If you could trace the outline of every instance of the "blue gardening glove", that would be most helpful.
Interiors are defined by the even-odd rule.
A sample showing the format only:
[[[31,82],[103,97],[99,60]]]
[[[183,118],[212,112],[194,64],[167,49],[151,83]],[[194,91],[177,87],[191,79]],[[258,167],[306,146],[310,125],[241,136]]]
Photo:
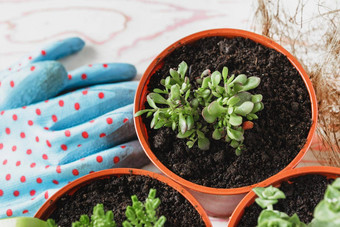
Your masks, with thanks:
[[[68,73],[62,65],[55,60],[83,49],[84,43],[80,38],[70,38],[50,45],[26,57],[21,61],[0,73],[0,218],[14,216],[33,216],[40,206],[54,193],[69,182],[90,172],[125,165],[133,168],[146,164],[146,158],[136,138],[133,123],[133,101],[137,82],[132,81],[126,82],[112,83],[132,79],[136,73],[135,67],[129,64],[116,63],[96,64],[85,66]],[[79,89],[68,93],[66,91]]]

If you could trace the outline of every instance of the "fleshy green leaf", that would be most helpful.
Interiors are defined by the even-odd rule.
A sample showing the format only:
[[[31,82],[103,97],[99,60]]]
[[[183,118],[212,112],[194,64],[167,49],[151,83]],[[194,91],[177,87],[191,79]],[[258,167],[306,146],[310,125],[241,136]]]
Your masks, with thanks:
[[[260,83],[261,79],[259,77],[253,76],[251,77],[249,77],[247,81],[243,86],[242,91],[246,91],[256,88]]]
[[[252,102],[254,103],[258,103],[262,101],[263,97],[261,94],[256,94],[258,95],[253,95],[251,99]]]
[[[239,147],[237,147],[235,151],[236,156],[240,156],[242,152],[241,148]]]
[[[154,109],[158,109],[158,108],[155,103],[150,96],[150,93],[147,97],[147,101],[151,108],[152,107]]]
[[[186,94],[185,95],[185,99],[187,102],[188,97],[189,99],[190,94],[190,90],[187,90]]]
[[[240,99],[238,103],[235,104],[235,106],[238,106],[247,101],[251,101],[252,95],[248,92],[241,92],[236,95],[234,96],[237,97]]]
[[[204,133],[199,130],[196,131],[198,138],[205,138],[205,137]]]
[[[155,103],[162,104],[167,104],[167,100],[159,94],[157,93],[151,93],[148,95]]]
[[[238,83],[242,85],[244,85],[247,81],[247,76],[245,74],[241,74],[237,76],[232,82],[233,83]]]
[[[235,75],[233,73],[230,78],[227,80],[227,84],[230,84],[232,82],[235,77]]]
[[[153,111],[148,112],[146,116],[147,118],[151,116],[152,116],[152,115],[155,110],[154,108]]]
[[[227,109],[220,105],[217,101],[213,101],[208,107],[208,110],[209,114],[216,117],[221,115],[223,112],[227,112]]]
[[[177,135],[177,138],[182,138],[180,139],[184,138],[187,138],[191,136],[195,131],[196,130],[190,130],[186,131],[183,135],[180,131]]]
[[[134,114],[136,115],[133,116],[137,117],[140,116],[145,113],[150,112],[154,112],[154,109],[143,109],[145,110],[141,110]]]
[[[208,89],[205,89],[202,93],[202,97],[205,98],[207,98],[211,93],[212,92]]]
[[[253,111],[252,109],[251,113],[255,113],[259,111],[260,111],[263,106],[263,103],[261,102],[257,102],[259,103],[255,103],[254,106]]]
[[[230,146],[234,148],[238,148],[240,144],[238,144],[240,143],[235,140],[232,140],[230,144]]]
[[[336,179],[335,179],[331,185],[333,185],[331,186],[337,189],[340,190],[340,177]]]
[[[228,68],[227,67],[223,67],[222,74],[223,79],[225,83],[227,82],[228,72]]]
[[[187,127],[186,120],[182,113],[180,113],[179,118],[179,125],[180,131],[183,135],[187,130]]]
[[[164,225],[166,221],[166,217],[165,216],[161,216],[157,221],[154,226],[155,227],[160,227],[164,226]]]
[[[241,100],[240,97],[236,96],[231,97],[229,100],[228,100],[226,104],[229,106],[233,106],[237,104]]]
[[[216,71],[212,73],[211,78],[212,83],[214,87],[218,86],[221,80],[221,73],[217,71]]]
[[[239,106],[236,106],[234,112],[237,114],[242,115],[240,116],[245,116],[250,113],[253,109],[254,107],[254,103],[250,102],[251,101],[247,101],[243,103]]]
[[[210,146],[210,143],[209,138],[208,140],[205,136],[204,138],[198,138],[198,147],[202,150],[208,150]]]
[[[190,130],[194,127],[194,121],[193,116],[189,115],[186,120],[187,126],[189,131]]]
[[[172,123],[172,127],[171,125],[173,131],[176,130],[177,126],[176,122],[174,120]]]
[[[194,141],[189,141],[185,144],[189,147],[187,148],[192,148],[194,144]]]
[[[205,107],[202,111],[202,115],[206,122],[211,123],[215,122],[216,118],[216,116],[212,115],[208,112],[208,107]]]
[[[242,120],[243,120],[241,116],[237,116],[236,114],[231,114],[230,116],[229,123],[234,126],[240,126],[242,124]]]
[[[165,121],[161,119],[155,124],[154,129],[158,129],[164,126],[165,122]]]
[[[258,119],[258,116],[256,114],[252,113],[251,113],[247,115],[247,119],[249,116],[252,120],[256,119],[254,120]]]
[[[180,88],[178,84],[173,85],[171,86],[170,99],[176,101],[174,100],[179,100],[181,96],[180,92]]]
[[[230,116],[233,112],[234,114],[234,108],[231,106],[229,106],[228,109],[228,113]]]
[[[159,115],[160,113],[158,109],[154,114],[153,118],[150,125],[151,129],[152,127],[153,129],[158,122],[159,118]]]
[[[169,73],[170,71],[170,74],[174,80],[178,83],[180,83],[180,77],[177,71],[173,69],[170,69]]]
[[[211,77],[209,76],[210,77],[205,77],[203,80],[201,88],[204,89],[208,88],[209,86],[209,82],[211,82]]]
[[[167,78],[166,76],[165,82],[165,86],[170,86],[171,84],[171,78],[169,75]]]
[[[209,75],[211,71],[208,69],[207,69],[203,71],[201,75],[201,79],[202,78]]]
[[[232,129],[228,127],[227,128],[227,135],[233,140],[239,141],[243,141],[244,140],[243,133],[239,131]]]
[[[156,87],[153,91],[153,92],[163,94],[168,94],[168,92],[157,88]]]
[[[220,133],[219,129],[215,129],[212,135],[212,138],[216,140],[220,140],[222,138],[221,131]]]
[[[178,68],[178,72],[181,76],[182,79],[184,79],[186,72],[188,68],[188,67],[186,63],[187,62],[182,61],[179,65]]]

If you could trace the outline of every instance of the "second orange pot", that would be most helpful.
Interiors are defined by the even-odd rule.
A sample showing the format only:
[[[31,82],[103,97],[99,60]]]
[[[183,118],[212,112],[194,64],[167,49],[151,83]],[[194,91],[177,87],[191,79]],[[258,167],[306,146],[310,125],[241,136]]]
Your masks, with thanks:
[[[34,217],[44,220],[47,220],[56,208],[58,200],[64,195],[72,195],[78,190],[82,187],[96,180],[108,178],[112,176],[132,175],[136,175],[147,176],[164,183],[178,192],[188,200],[192,206],[196,209],[203,221],[206,227],[212,226],[210,221],[206,213],[202,207],[196,199],[187,191],[181,186],[170,179],[159,174],[144,170],[138,169],[120,168],[112,169],[104,170],[92,173],[84,176],[68,184],[62,188],[49,198],[37,212]]]
[[[148,85],[154,73],[163,66],[165,58],[176,49],[184,45],[189,44],[206,37],[218,36],[231,38],[236,37],[241,37],[249,39],[275,50],[286,56],[291,63],[298,71],[308,91],[311,103],[312,117],[312,124],[309,131],[307,139],[305,144],[298,154],[281,172],[294,168],[301,160],[310,146],[312,138],[316,128],[317,120],[317,107],[316,96],[310,80],[300,63],[286,50],[269,38],[247,31],[232,29],[216,29],[199,32],[186,37],[172,44],[157,56],[147,69],[142,78],[137,89],[134,106],[134,113],[144,109],[144,105],[148,91]],[[253,188],[257,186],[257,184],[250,185],[245,187],[224,189],[207,187],[193,183],[180,177],[170,170],[162,163],[157,158],[150,148],[147,131],[141,117],[134,118],[137,135],[143,148],[147,155],[156,167],[162,171],[166,175],[187,188],[205,208],[209,215],[216,216],[229,216],[243,197]],[[271,177],[259,183],[271,182]]]

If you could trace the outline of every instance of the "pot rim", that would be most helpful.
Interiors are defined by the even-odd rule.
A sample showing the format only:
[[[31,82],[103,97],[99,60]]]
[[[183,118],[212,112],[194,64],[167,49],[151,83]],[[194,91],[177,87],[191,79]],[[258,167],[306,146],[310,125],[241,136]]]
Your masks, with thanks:
[[[315,92],[311,82],[307,74],[301,65],[290,53],[277,43],[267,37],[248,31],[236,29],[222,28],[218,29],[206,30],[185,37],[174,43],[161,52],[151,63],[143,75],[137,88],[134,105],[134,114],[140,110],[143,109],[147,90],[147,85],[151,77],[157,69],[161,68],[163,59],[177,48],[205,37],[217,36],[232,37],[239,37],[248,38],[254,41],[277,51],[285,55],[294,67],[296,68],[303,80],[307,89],[311,103],[312,116],[311,117],[312,123],[307,137],[306,142],[295,158],[283,169],[279,172],[263,181],[250,185],[237,188],[216,188],[208,187],[196,184],[184,179],[177,175],[160,162],[151,150],[147,140],[147,133],[141,117],[134,117],[134,121],[137,135],[140,142],[145,152],[154,165],[159,169],[167,176],[184,186],[193,190],[209,194],[220,195],[224,195],[241,194],[249,192],[253,188],[262,183],[270,182],[275,175],[293,168],[299,163],[309,148],[316,129],[317,121],[317,104]]]
[[[57,201],[65,194],[69,193],[73,193],[83,186],[88,184],[93,181],[98,179],[102,179],[107,177],[121,175],[138,175],[147,176],[164,183],[178,192],[188,200],[192,206],[196,209],[206,226],[212,226],[210,220],[205,211],[199,202],[185,189],[180,185],[169,178],[166,177],[157,173],[141,169],[127,168],[117,168],[113,169],[108,169],[95,172],[86,175],[77,179],[66,185],[59,190],[48,199],[39,209],[34,216],[36,218],[43,219],[47,219],[52,212],[53,206],[55,206]]]
[[[306,167],[302,167],[290,170],[284,172],[279,174],[269,182],[264,183],[257,186],[260,187],[266,187],[270,185],[274,185],[276,186],[283,182],[295,177],[306,175],[314,174],[323,175],[329,177],[335,177],[337,174],[340,178],[340,168],[328,166],[310,166]],[[232,227],[237,225],[241,218],[244,212],[245,207],[250,206],[254,201],[257,195],[251,190],[241,201],[231,215],[229,221],[228,226]]]

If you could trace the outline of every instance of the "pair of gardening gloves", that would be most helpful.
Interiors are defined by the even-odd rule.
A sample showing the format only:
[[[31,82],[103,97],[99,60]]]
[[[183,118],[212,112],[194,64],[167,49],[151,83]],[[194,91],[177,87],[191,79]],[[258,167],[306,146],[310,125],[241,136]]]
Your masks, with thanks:
[[[71,181],[94,171],[124,166],[131,167],[140,167],[148,162],[136,137],[133,122],[133,101],[138,82],[134,81],[127,81],[135,78],[136,70],[133,65],[120,63],[95,64],[84,66],[67,73],[65,69],[57,60],[79,51],[84,47],[84,42],[79,38],[69,38],[46,46],[25,57],[15,64],[0,73],[0,218],[20,216],[33,216],[42,204],[59,189]]]

